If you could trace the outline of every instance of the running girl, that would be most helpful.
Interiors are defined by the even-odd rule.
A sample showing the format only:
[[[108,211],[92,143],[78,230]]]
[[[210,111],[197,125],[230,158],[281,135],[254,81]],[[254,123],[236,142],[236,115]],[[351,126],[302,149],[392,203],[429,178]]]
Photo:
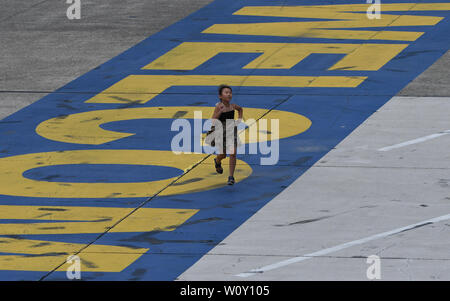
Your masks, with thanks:
[[[214,131],[211,133],[214,139],[218,154],[214,160],[216,171],[220,174],[224,173],[220,162],[229,155],[230,158],[229,163],[229,170],[228,185],[232,185],[235,183],[234,174],[236,163],[236,150],[242,143],[237,134],[237,125],[242,122],[243,114],[243,110],[238,104],[231,103],[232,95],[232,88],[226,85],[220,85],[218,91],[220,102],[216,103],[212,118],[214,123],[220,122],[222,126],[223,131]],[[234,121],[234,110],[238,111],[238,120]]]

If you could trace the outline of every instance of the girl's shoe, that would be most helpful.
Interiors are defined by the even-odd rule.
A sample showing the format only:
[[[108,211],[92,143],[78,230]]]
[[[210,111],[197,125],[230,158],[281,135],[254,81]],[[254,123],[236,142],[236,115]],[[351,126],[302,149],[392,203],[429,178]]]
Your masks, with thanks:
[[[228,179],[228,185],[233,185],[235,182],[235,180],[233,176],[229,176]]]
[[[222,174],[223,172],[223,168],[222,168],[220,163],[217,163],[216,158],[214,158],[214,160],[216,171],[217,173]]]

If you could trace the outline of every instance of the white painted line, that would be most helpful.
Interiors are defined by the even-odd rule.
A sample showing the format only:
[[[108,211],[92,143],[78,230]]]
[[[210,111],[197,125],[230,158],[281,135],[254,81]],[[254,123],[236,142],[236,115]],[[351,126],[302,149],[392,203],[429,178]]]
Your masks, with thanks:
[[[419,143],[445,135],[450,134],[450,130],[447,130],[442,132],[434,134],[411,140],[401,143],[386,147],[384,147],[377,150],[379,151],[387,151],[405,146]]]
[[[436,223],[450,219],[450,214],[449,214],[427,220],[407,226],[374,235],[361,239],[349,242],[325,249],[312,253],[297,257],[292,258],[260,268],[251,270],[246,272],[234,275],[240,277],[248,277],[252,276],[276,269],[295,263],[299,262],[316,257],[326,255],[335,252],[357,245],[363,244],[373,240],[386,237],[392,235],[421,226],[428,224]]]

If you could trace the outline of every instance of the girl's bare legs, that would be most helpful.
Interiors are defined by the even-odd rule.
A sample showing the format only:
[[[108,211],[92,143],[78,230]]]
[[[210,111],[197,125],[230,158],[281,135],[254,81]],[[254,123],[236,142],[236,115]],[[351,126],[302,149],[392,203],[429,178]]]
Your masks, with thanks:
[[[235,169],[236,163],[236,152],[232,153],[234,154],[230,154],[229,165],[230,169],[229,167],[229,176],[233,177]]]
[[[223,159],[226,158],[226,154],[225,153],[223,154],[219,154],[216,156],[216,160],[219,165]]]
[[[230,154],[229,165],[229,176],[233,176],[234,174],[236,163],[236,152],[232,153],[234,154]],[[216,161],[219,165],[223,159],[226,158],[226,154],[218,154],[216,158]]]
[[[230,166],[228,181],[228,185],[233,185],[235,182],[235,180],[233,176],[234,174],[236,163],[236,150],[233,150],[235,151],[231,154],[230,155],[229,167]]]

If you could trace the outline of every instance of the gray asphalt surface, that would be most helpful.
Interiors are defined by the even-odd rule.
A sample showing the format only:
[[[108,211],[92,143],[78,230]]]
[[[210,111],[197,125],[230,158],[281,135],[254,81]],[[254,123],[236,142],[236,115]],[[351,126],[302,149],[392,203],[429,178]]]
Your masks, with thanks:
[[[60,0],[4,0],[0,12],[0,118],[4,118],[23,107],[28,105],[118,55],[148,37],[185,17],[211,2],[211,0],[154,0],[148,1],[126,0],[81,0],[81,20],[69,20],[65,14],[69,5]]]

